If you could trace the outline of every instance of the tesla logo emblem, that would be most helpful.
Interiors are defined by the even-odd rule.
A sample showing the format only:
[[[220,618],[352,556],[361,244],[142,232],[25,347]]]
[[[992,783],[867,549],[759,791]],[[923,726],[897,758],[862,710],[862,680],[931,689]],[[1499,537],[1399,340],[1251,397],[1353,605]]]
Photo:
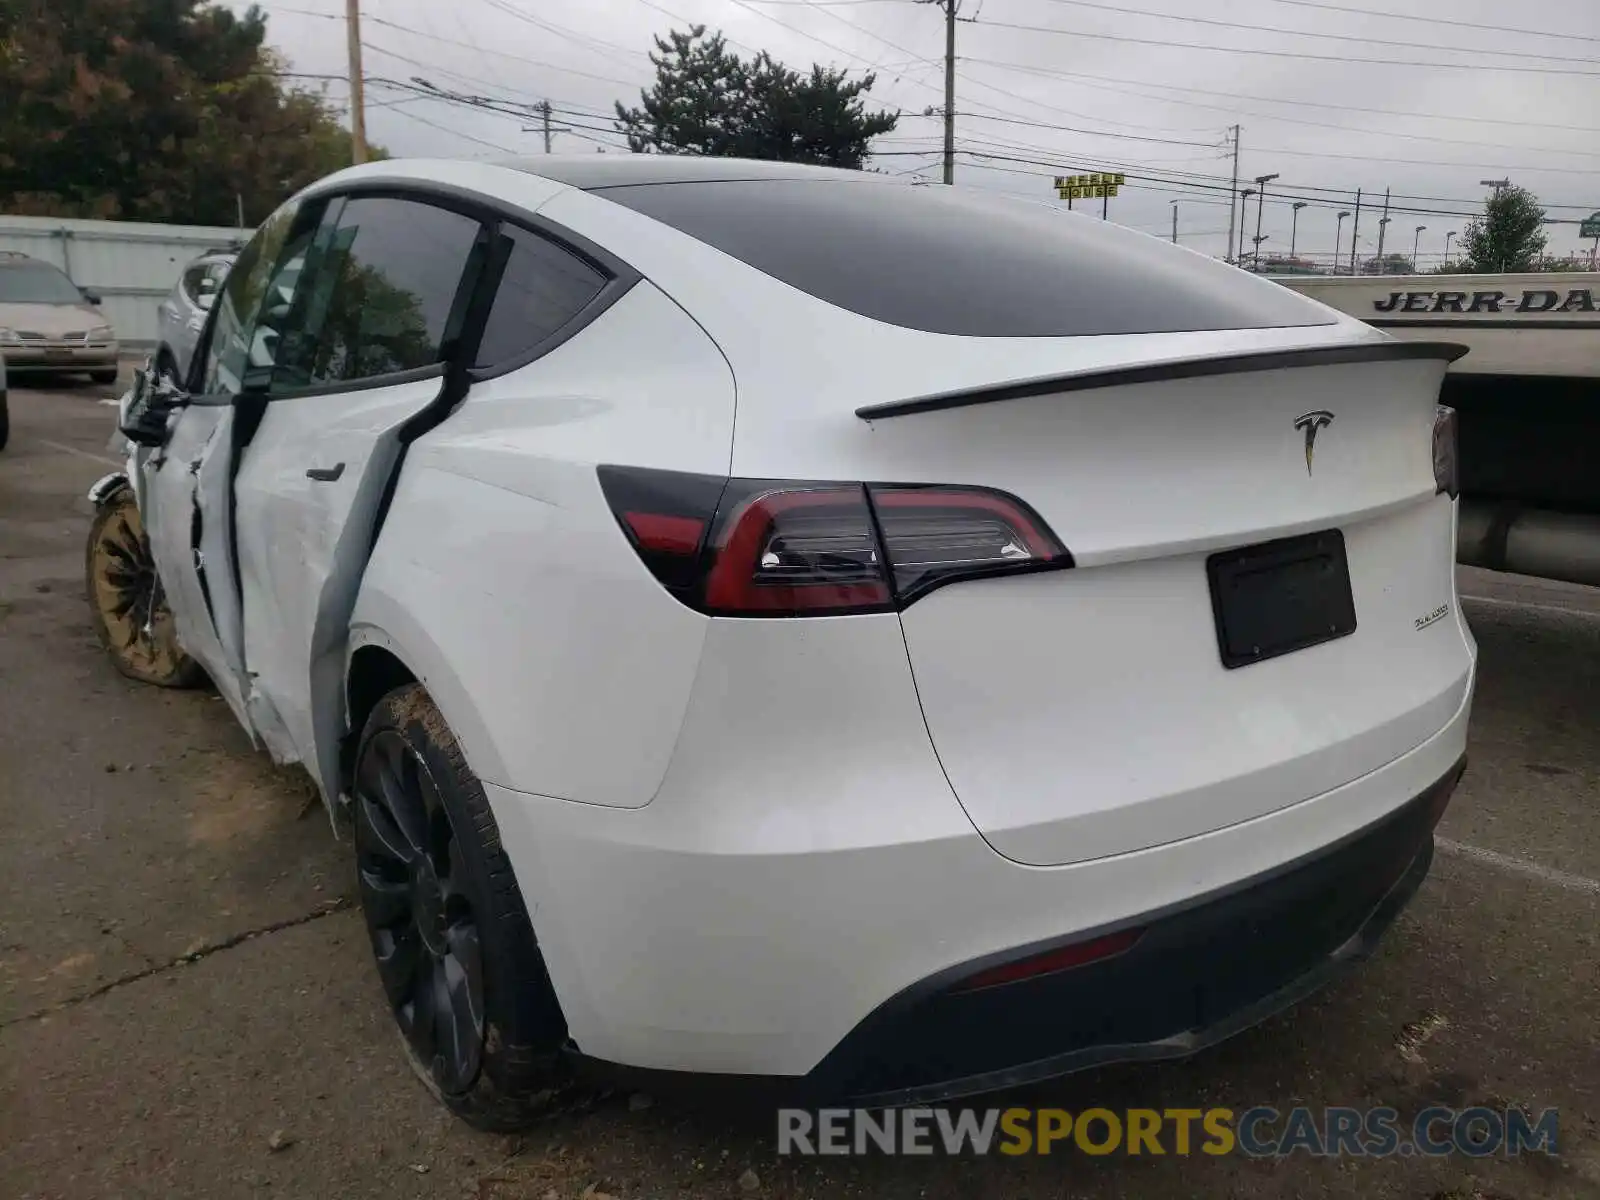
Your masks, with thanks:
[[[1295,428],[1303,430],[1305,435],[1305,458],[1308,475],[1312,473],[1314,448],[1318,432],[1330,424],[1335,419],[1333,413],[1323,410],[1315,410],[1297,417],[1293,423]]]

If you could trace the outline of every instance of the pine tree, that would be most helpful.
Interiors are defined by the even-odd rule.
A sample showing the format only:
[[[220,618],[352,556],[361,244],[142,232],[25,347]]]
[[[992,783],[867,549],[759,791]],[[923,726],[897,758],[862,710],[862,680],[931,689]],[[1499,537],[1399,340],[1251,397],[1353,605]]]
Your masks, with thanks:
[[[861,97],[876,82],[873,73],[852,81],[841,71],[815,65],[804,75],[778,63],[764,51],[748,62],[729,50],[721,33],[707,37],[702,24],[655,39],[657,52],[650,56],[658,74],[654,87],[641,93],[641,106],[629,109],[617,103],[617,125],[634,151],[751,158],[808,163],[860,169],[867,155],[871,137],[895,129],[899,114],[868,111]]]

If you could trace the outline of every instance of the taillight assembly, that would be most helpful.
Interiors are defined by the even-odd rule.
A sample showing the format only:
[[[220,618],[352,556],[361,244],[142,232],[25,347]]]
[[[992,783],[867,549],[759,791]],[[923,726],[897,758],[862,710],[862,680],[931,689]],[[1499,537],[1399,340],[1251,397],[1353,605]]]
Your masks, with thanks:
[[[1443,405],[1436,405],[1432,437],[1432,453],[1436,492],[1446,494],[1453,499],[1459,495],[1458,439],[1456,409]]]
[[[928,591],[957,580],[1072,566],[1071,556],[1036,513],[1016,497],[990,489],[961,486],[847,483],[736,479],[602,465],[598,474],[606,498],[631,543],[657,579],[686,605],[714,615],[787,617],[898,611]]]

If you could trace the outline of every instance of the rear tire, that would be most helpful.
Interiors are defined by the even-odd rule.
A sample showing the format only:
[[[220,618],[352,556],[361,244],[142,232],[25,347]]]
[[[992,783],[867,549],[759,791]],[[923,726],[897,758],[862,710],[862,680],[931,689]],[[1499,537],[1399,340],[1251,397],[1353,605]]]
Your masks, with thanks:
[[[116,368],[105,370],[89,372],[89,379],[96,384],[114,384],[119,376]]]
[[[0,450],[4,450],[9,438],[9,416],[7,396],[5,390],[0,390]]]
[[[570,1077],[561,1050],[567,1039],[566,1026],[492,811],[453,734],[423,687],[413,683],[388,692],[374,708],[361,735],[352,787],[358,889],[381,981],[410,1065],[429,1091],[464,1122],[482,1131],[516,1131],[548,1111]]]
[[[171,612],[166,603],[132,489],[126,487],[99,507],[90,529],[86,550],[86,586],[96,635],[119,672],[132,679],[164,687],[179,688],[195,687],[205,681],[204,671],[179,645]]]

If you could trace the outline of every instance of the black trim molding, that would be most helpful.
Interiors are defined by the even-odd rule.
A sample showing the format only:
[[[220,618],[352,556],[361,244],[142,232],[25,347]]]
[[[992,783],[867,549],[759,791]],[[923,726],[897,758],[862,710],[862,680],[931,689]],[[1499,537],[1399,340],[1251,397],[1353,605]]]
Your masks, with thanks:
[[[1457,318],[1435,318],[1422,320],[1397,318],[1363,318],[1365,324],[1381,328],[1431,329],[1436,328],[1469,329],[1467,328],[1586,330],[1600,331],[1600,319],[1526,319],[1461,317]]]
[[[1323,365],[1428,359],[1452,362],[1467,354],[1468,348],[1454,343],[1399,340],[1229,354],[1177,360],[1137,366],[1123,366],[1035,378],[1013,383],[960,390],[857,408],[854,413],[865,421],[1059,393],[1152,382]]]

